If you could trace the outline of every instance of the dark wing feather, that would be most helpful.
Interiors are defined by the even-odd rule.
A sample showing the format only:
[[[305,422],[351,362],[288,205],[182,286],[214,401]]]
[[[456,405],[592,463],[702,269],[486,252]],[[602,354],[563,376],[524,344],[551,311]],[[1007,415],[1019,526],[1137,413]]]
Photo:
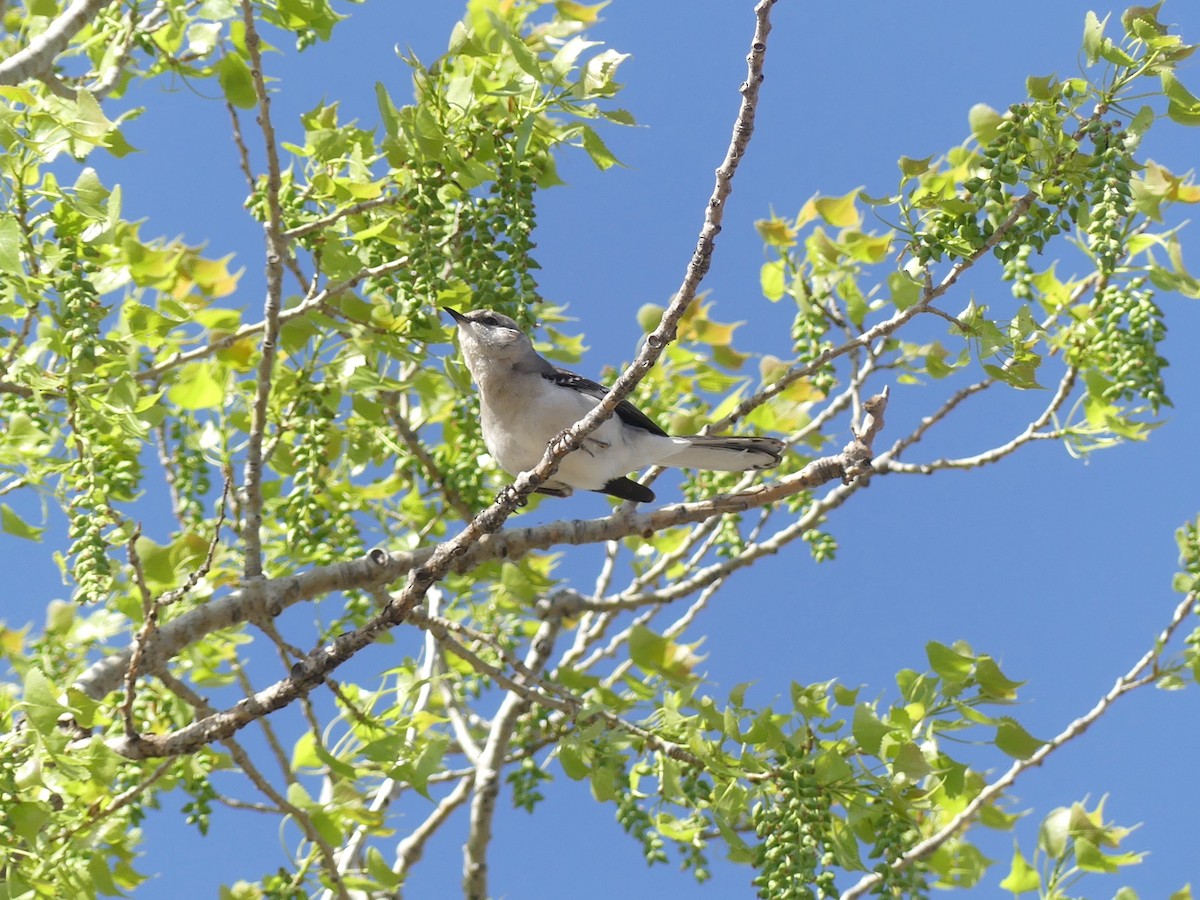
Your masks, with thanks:
[[[571,388],[600,400],[608,393],[608,389],[596,382],[577,374],[555,366],[551,366],[552,371],[543,371],[543,376],[554,380],[556,384]],[[667,436],[666,432],[662,429],[640,410],[627,400],[622,400],[616,408],[615,413],[621,421],[630,426],[642,429],[659,436]]]

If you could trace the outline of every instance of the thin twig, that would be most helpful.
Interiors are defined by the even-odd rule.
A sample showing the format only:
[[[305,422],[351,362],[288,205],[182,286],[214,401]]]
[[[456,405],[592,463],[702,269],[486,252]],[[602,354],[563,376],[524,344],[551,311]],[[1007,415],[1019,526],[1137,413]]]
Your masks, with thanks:
[[[262,133],[267,169],[265,190],[267,210],[266,234],[266,294],[264,302],[264,329],[260,362],[257,375],[255,399],[251,411],[251,427],[248,437],[242,489],[244,525],[241,535],[245,554],[244,576],[249,582],[263,577],[262,545],[261,541],[263,498],[262,446],[267,427],[268,409],[280,327],[280,312],[282,304],[283,259],[287,249],[282,233],[283,214],[280,198],[281,168],[270,109],[271,103],[262,69],[261,45],[251,0],[241,0],[245,31],[245,45],[251,59],[251,70],[258,102],[258,123]]]
[[[286,239],[293,240],[337,223],[341,219],[380,207],[397,203],[404,199],[403,195],[397,194],[391,194],[358,202],[339,209],[319,218],[298,226],[286,230],[282,233]]]
[[[397,874],[404,875],[419,861],[423,854],[425,845],[429,839],[457,808],[470,797],[474,779],[472,773],[459,778],[457,785],[448,795],[441,800],[425,820],[397,845],[396,860],[393,869]]]
[[[396,397],[385,392],[381,395],[388,418],[408,449],[423,471],[426,481],[439,489],[448,505],[456,512],[463,521],[469,521],[476,514],[444,476],[441,469],[421,441],[419,436],[396,405]]]
[[[127,557],[142,604],[143,622],[134,638],[133,651],[125,679],[125,697],[122,706],[122,717],[126,737],[134,737],[137,731],[133,710],[136,693],[136,681],[147,636],[156,628],[159,609],[147,585],[141,560],[136,545],[141,535],[140,523],[134,527],[126,546]]]
[[[1002,776],[979,792],[965,807],[937,832],[914,846],[890,864],[893,870],[902,871],[931,854],[965,828],[981,809],[1004,792],[1025,772],[1042,764],[1049,755],[1083,733],[1109,710],[1116,700],[1138,688],[1156,682],[1158,677],[1157,661],[1165,646],[1196,605],[1197,597],[1194,592],[1188,594],[1176,608],[1169,623],[1156,639],[1153,647],[1142,656],[1126,674],[1117,679],[1114,685],[1089,712],[1072,722],[1060,733],[1040,747],[1027,759],[1015,761]],[[841,895],[841,900],[852,900],[870,891],[883,880],[880,874],[874,873],[864,877]]]
[[[322,835],[308,812],[292,803],[271,784],[239,742],[231,738],[223,738],[220,742],[228,751],[238,770],[245,775],[254,787],[283,812],[294,819],[307,839],[313,844],[322,860],[322,869],[333,884],[339,900],[350,900],[350,895],[336,867],[335,851]],[[209,715],[214,711],[206,699],[194,691],[185,683],[169,675],[160,674],[159,678],[167,688],[189,704],[201,715]]]
[[[135,800],[164,776],[174,764],[174,760],[164,760],[145,778],[110,799],[102,809],[98,809],[83,822],[47,841],[48,846],[65,847],[71,839],[81,832],[92,829]],[[89,809],[89,814],[95,809],[99,801]]]

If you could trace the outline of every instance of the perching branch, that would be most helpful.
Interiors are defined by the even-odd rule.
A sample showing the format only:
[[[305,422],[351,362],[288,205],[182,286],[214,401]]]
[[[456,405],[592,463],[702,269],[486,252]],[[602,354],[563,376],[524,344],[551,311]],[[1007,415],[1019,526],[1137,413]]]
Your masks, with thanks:
[[[847,464],[840,453],[814,461],[800,471],[771,484],[755,486],[743,492],[669,506],[642,514],[617,514],[596,519],[562,522],[486,535],[477,532],[482,514],[453,540],[439,547],[392,555],[377,549],[359,559],[313,569],[297,575],[265,580],[258,591],[237,590],[187,612],[147,636],[143,652],[145,671],[158,671],[184,647],[214,631],[265,616],[275,616],[293,604],[335,591],[370,588],[392,582],[406,574],[421,581],[429,579],[436,560],[441,575],[450,570],[468,571],[486,560],[518,557],[533,550],[564,544],[576,545],[597,543],[706,520],[722,514],[758,508],[844,477]],[[357,631],[339,636],[333,643],[310,654],[294,667],[294,675],[259,695],[259,702],[275,710],[299,694],[296,679],[317,681],[332,668],[404,618],[393,604]],[[88,695],[99,698],[116,689],[131,653],[126,649],[95,663],[75,683]],[[241,718],[249,706],[239,703],[238,728],[250,720]],[[198,725],[188,726],[194,736],[203,730]],[[139,754],[128,746],[119,752]]]

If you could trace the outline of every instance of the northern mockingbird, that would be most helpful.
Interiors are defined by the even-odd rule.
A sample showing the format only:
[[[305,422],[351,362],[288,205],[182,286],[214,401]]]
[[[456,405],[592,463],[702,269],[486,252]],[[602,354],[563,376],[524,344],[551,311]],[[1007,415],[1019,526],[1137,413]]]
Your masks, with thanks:
[[[482,435],[490,453],[502,469],[513,476],[536,467],[550,441],[597,405],[607,392],[600,384],[553,365],[535,351],[531,341],[510,317],[484,308],[466,314],[444,307],[457,323],[463,358],[479,391]],[[649,502],[656,498],[652,490],[624,476],[650,465],[729,471],[772,468],[780,462],[784,443],[769,437],[691,436],[671,437],[628,401],[621,401],[614,414],[587,437],[579,449],[563,458],[555,475],[535,490],[564,498],[576,488],[605,493],[626,500]]]

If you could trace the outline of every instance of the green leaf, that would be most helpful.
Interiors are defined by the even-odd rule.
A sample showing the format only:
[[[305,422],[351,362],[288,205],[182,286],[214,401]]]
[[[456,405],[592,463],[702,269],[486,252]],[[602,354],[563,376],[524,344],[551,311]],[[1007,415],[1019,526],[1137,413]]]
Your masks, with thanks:
[[[1138,112],[1133,118],[1130,123],[1127,130],[1131,134],[1139,137],[1147,132],[1154,122],[1157,117],[1153,108],[1149,106],[1142,106]]]
[[[219,408],[224,400],[224,390],[222,384],[214,377],[212,364],[199,362],[186,365],[180,369],[179,380],[167,392],[168,399],[185,410],[197,410]]]
[[[890,728],[881,721],[873,709],[866,704],[859,704],[855,709],[852,725],[852,734],[861,748],[871,755],[879,755],[883,738],[892,732]]]
[[[1014,849],[1014,852],[1008,875],[1001,881],[999,887],[1014,894],[1018,894],[1038,890],[1041,885],[1040,876],[1035,868],[1029,864],[1019,849]]]
[[[1102,44],[1100,52],[1101,58],[1112,64],[1126,68],[1131,68],[1138,62],[1135,58],[1122,49],[1110,39],[1105,39]]]
[[[1014,758],[1023,760],[1028,759],[1046,743],[1033,737],[1018,723],[1014,720],[1005,717],[998,726],[994,743],[1001,751]]]
[[[924,647],[931,667],[942,679],[951,684],[960,683],[967,680],[970,676],[975,662],[975,658],[958,652],[945,645],[935,641],[931,641]]]
[[[353,782],[358,776],[358,771],[354,766],[335,757],[319,742],[314,741],[312,747],[314,754],[324,765],[329,772],[349,782]]]
[[[393,871],[378,848],[371,846],[366,850],[366,869],[373,880],[383,887],[394,890],[400,886],[404,880],[403,876]]]
[[[1136,37],[1142,40],[1148,40],[1167,33],[1167,28],[1158,21],[1158,14],[1162,6],[1162,1],[1151,6],[1131,6],[1124,11],[1121,16],[1122,26],[1131,37]]]
[[[23,274],[20,249],[21,245],[21,234],[19,224],[14,216],[4,216],[0,221],[0,273]]]
[[[891,301],[898,311],[903,311],[911,307],[921,299],[922,285],[911,277],[902,272],[895,271],[888,274],[887,281]]]
[[[400,113],[391,98],[382,82],[376,81],[375,86],[376,102],[387,136],[394,137],[399,133],[400,123]]]
[[[1088,65],[1095,65],[1099,60],[1102,47],[1105,41],[1104,32],[1109,16],[1107,16],[1101,21],[1094,12],[1088,11],[1085,16],[1085,23],[1083,39],[1083,47]]]
[[[600,766],[592,770],[590,780],[591,790],[594,798],[601,803],[612,801],[617,798],[617,776],[613,769],[608,766]]]
[[[1012,680],[1006,677],[992,657],[984,654],[976,660],[975,674],[976,680],[982,692],[991,699],[1012,700],[1016,698],[1016,689],[1025,683]]]
[[[634,627],[629,640],[629,650],[630,658],[636,665],[649,672],[661,672],[666,666],[668,653],[671,642],[668,638],[661,636],[641,625]]]
[[[1066,807],[1060,807],[1051,811],[1043,820],[1039,828],[1038,845],[1043,852],[1053,859],[1059,859],[1064,855],[1069,837],[1071,810]]]
[[[579,781],[588,776],[590,768],[579,749],[572,744],[561,744],[557,751],[559,763],[567,777],[575,781]]]
[[[514,60],[521,69],[537,81],[543,81],[542,71],[536,55],[532,52],[519,35],[515,34],[499,16],[489,10],[488,14],[493,27],[500,35],[512,53]]]
[[[186,33],[187,47],[189,54],[195,57],[204,57],[214,49],[220,36],[221,26],[220,22],[208,22],[206,23],[194,23],[188,26]]]
[[[1160,75],[1163,91],[1168,99],[1168,116],[1173,120],[1182,124],[1191,126],[1200,125],[1200,99],[1191,93],[1175,76],[1172,72],[1168,71]]]
[[[555,5],[557,12],[565,18],[580,22],[586,25],[592,25],[598,23],[600,10],[607,6],[610,0],[594,4],[585,4],[568,0],[556,0]]]
[[[1087,838],[1080,836],[1075,838],[1074,847],[1076,863],[1081,870],[1102,873],[1113,873],[1118,871],[1118,866],[1105,855],[1101,851],[1097,845]]]
[[[763,264],[760,271],[760,282],[763,295],[773,302],[779,301],[784,295],[785,290],[784,271],[784,263],[782,259],[768,261]]]
[[[746,692],[753,686],[753,682],[744,682],[737,685],[729,692],[730,704],[735,707],[740,708],[744,706],[744,700]]]
[[[841,817],[833,816],[829,836],[829,843],[838,865],[843,868],[852,871],[865,869],[860,853],[859,842],[852,827]]]
[[[1026,90],[1031,99],[1045,101],[1055,98],[1058,94],[1058,79],[1053,75],[1046,76],[1029,76],[1026,80]]]
[[[934,158],[932,155],[920,159],[916,159],[905,156],[901,157],[898,162],[899,167],[904,178],[910,178],[919,176],[928,171]]]
[[[250,109],[256,107],[258,100],[253,79],[250,70],[240,56],[231,53],[223,56],[217,65],[218,81],[227,100],[235,107]]]
[[[584,149],[597,167],[601,170],[606,170],[615,165],[622,165],[615,155],[611,152],[603,141],[592,127],[584,125],[581,130],[582,144]]]
[[[403,781],[412,787],[426,799],[431,799],[427,789],[428,779],[441,769],[444,755],[450,740],[449,734],[433,733],[426,733],[418,746],[417,756],[395,767],[391,776]]]
[[[998,128],[1003,119],[1000,113],[987,104],[980,103],[973,105],[968,114],[968,121],[971,132],[976,141],[982,146],[992,142],[999,134]]]
[[[46,528],[33,526],[27,523],[7,504],[0,504],[0,527],[5,532],[21,538],[39,542]]]
[[[91,883],[96,892],[109,896],[117,896],[123,893],[117,886],[103,856],[97,854],[88,859],[87,868]]]
[[[58,731],[58,721],[66,710],[58,701],[56,688],[39,668],[33,667],[26,673],[21,704],[27,719],[37,732],[44,737],[54,736]]]
[[[852,689],[836,683],[833,687],[833,696],[836,703],[842,706],[849,706],[853,705],[857,702],[857,698],[860,688]]]
[[[292,751],[291,765],[293,769],[304,769],[317,770],[320,764],[320,760],[315,751],[315,738],[312,732],[308,731],[303,733],[297,740]]]
[[[906,776],[911,783],[917,781],[931,773],[932,769],[917,744],[911,741],[906,741],[900,745],[891,763],[893,772]]]
[[[814,202],[816,210],[824,220],[835,227],[847,228],[858,227],[861,223],[861,215],[856,206],[856,202],[860,188],[855,189],[840,197],[817,197]]]

